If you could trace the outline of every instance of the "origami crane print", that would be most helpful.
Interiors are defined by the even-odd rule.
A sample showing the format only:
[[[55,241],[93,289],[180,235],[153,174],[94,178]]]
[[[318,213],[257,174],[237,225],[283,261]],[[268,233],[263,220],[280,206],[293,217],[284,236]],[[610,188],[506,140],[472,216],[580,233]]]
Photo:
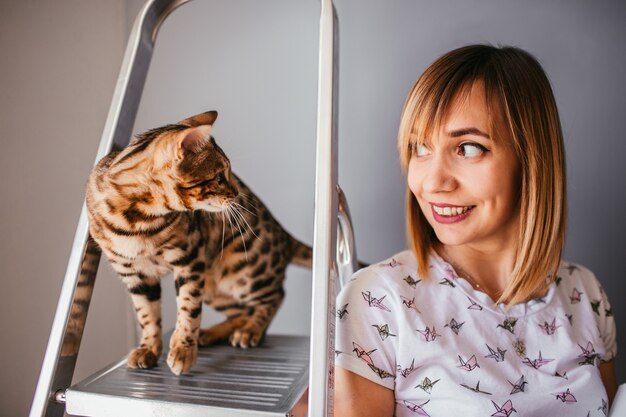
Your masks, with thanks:
[[[556,394],[552,394],[555,395],[557,400],[560,400],[565,403],[572,403],[577,402],[577,401],[573,394],[572,395],[568,387],[568,389],[564,392],[563,392]]]
[[[391,336],[395,337],[397,335],[390,333],[390,332],[388,324],[378,325],[374,324],[373,327],[376,327],[378,333],[381,338],[381,340],[385,340],[387,338]]]
[[[392,258],[390,262],[385,263],[381,263],[378,265],[385,267],[394,268],[402,264],[399,262],[394,258]]]
[[[555,279],[556,286],[559,286],[562,281],[562,277],[561,276],[557,276]]]
[[[497,350],[492,349],[489,345],[486,344],[487,347],[490,353],[484,357],[487,358],[491,358],[495,360],[496,362],[500,362],[504,361],[504,357],[506,350],[502,350],[501,348],[497,347],[496,348]]]
[[[600,313],[599,311],[601,300],[591,300],[591,306],[595,314],[596,313],[599,317]]]
[[[376,298],[371,296],[371,292],[369,291],[365,291],[367,292],[361,292],[363,297],[370,307],[378,308],[386,311],[391,312],[391,311],[388,307],[383,304],[383,300],[385,299],[386,295],[380,298]]]
[[[369,365],[373,365],[373,361],[370,355],[378,349],[374,349],[370,351],[366,351],[365,349],[355,342],[353,342],[353,352],[356,352],[357,357],[365,362]]]
[[[454,282],[447,278],[443,278],[439,283],[439,284],[449,286],[455,289],[456,285]]]
[[[393,377],[393,374],[391,374],[384,370],[375,366],[376,365],[370,364],[368,362],[368,366],[382,379]]]
[[[339,319],[343,319],[346,314],[348,314],[347,305],[348,307],[349,303],[346,303],[341,309],[337,310],[336,315]]]
[[[498,324],[497,327],[500,327],[508,331],[513,334],[514,334],[515,330],[515,326],[517,322],[517,318],[515,318],[509,317],[504,320],[502,324]]]
[[[470,306],[467,307],[467,309],[471,310],[475,310],[479,311],[483,310],[483,307],[468,297],[467,297],[470,302]]]
[[[421,282],[421,279],[416,279],[418,280],[413,279],[410,275],[407,275],[403,280],[410,286],[414,288],[415,288],[418,283]]]
[[[602,400],[602,404],[598,409],[600,412],[601,410],[606,417],[608,413],[608,403],[603,397]]]
[[[430,417],[430,415],[422,408],[431,400],[428,400],[425,402],[418,405],[418,404],[405,400],[403,400],[404,405],[410,410],[415,413],[419,416]]]
[[[612,307],[608,309],[605,309],[605,316],[607,317],[611,317],[613,316]]]
[[[566,314],[566,318],[567,318],[570,325],[571,327],[573,324],[573,314]]]
[[[559,377],[564,379],[566,380],[570,379],[569,378],[566,371],[562,372],[564,373],[562,374],[557,371],[556,371],[554,375],[555,377]]]
[[[577,356],[583,360],[579,362],[579,365],[595,365],[599,360],[599,354],[595,352],[595,350],[592,343],[589,341],[586,347],[579,346],[583,352]]]
[[[525,379],[524,375],[523,375],[514,383],[513,383],[507,380],[512,387],[510,394],[511,395],[521,392],[525,392],[525,387],[528,383]]]
[[[570,276],[577,270],[579,270],[578,266],[571,264],[569,264],[564,268],[568,270]]]
[[[417,370],[418,369],[414,367],[414,359],[413,359],[411,364],[409,367],[405,368],[401,368],[401,366],[399,365],[397,365],[398,371],[404,378],[408,377],[410,374]]]
[[[457,335],[458,335],[461,328],[465,322],[458,323],[454,318],[452,318],[449,323],[444,325],[444,327],[448,327]]]
[[[580,292],[577,288],[572,289],[572,293],[569,298],[570,298],[571,305],[572,304],[576,304],[580,303],[581,299],[581,295],[584,293]]]
[[[432,330],[427,326],[425,330],[421,330],[417,329],[417,333],[418,332],[424,336],[426,342],[430,342],[435,341],[436,337],[438,337],[442,335],[436,333],[436,330],[434,325],[432,329]]]
[[[458,357],[460,364],[458,367],[463,369],[467,371],[473,371],[476,367],[480,368],[480,367],[477,362],[475,355],[473,355],[466,361],[465,362],[459,354]]]
[[[556,325],[556,317],[551,321],[553,322],[549,323],[546,320],[543,324],[539,324],[539,326],[544,333],[544,334],[549,335],[553,335],[558,327],[561,327]]]
[[[421,384],[420,384],[414,387],[416,388],[420,388],[424,391],[429,394],[431,394],[433,388],[436,383],[439,382],[439,379],[432,381],[427,377],[425,377]]]
[[[513,407],[511,400],[507,400],[502,406],[498,406],[493,400],[492,402],[493,404],[496,409],[496,412],[491,415],[491,417],[506,417],[510,416],[513,412],[517,412]]]
[[[406,298],[408,297],[400,296],[402,300],[403,305],[407,307],[408,309],[412,309],[421,314],[420,310],[417,307],[415,301],[415,297],[414,297],[411,299]]]
[[[459,384],[463,387],[477,393],[480,393],[488,395],[492,395],[492,393],[485,391],[480,390],[479,383],[480,385],[480,381],[477,381],[477,383],[475,387],[472,387],[465,384]]]
[[[539,355],[537,359],[531,360],[530,358],[526,357],[523,363],[535,369],[538,369],[543,366],[550,362],[551,362],[555,359],[543,359],[542,356],[541,351],[539,351]]]

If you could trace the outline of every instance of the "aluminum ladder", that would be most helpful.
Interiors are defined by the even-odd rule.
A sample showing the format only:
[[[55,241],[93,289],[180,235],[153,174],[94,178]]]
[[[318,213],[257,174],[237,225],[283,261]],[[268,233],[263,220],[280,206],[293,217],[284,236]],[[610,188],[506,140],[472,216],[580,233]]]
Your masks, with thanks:
[[[129,415],[136,416],[281,416],[304,415],[302,404],[308,402],[308,416],[332,416],[335,298],[335,286],[350,276],[357,266],[352,227],[346,201],[337,183],[337,142],[336,107],[337,41],[336,16],[332,0],[321,0],[319,55],[314,235],[312,318],[310,339],[306,337],[268,335],[261,347],[244,351],[222,346],[200,349],[196,366],[189,376],[176,377],[163,365],[150,370],[132,370],[127,367],[125,358],[82,381],[70,387],[85,323],[74,317],[86,317],[102,252],[89,237],[86,209],[83,204],[39,379],[30,411],[30,417],[50,417],[68,414],[100,417]],[[96,157],[96,163],[115,147],[125,147],[129,141],[159,28],[170,13],[191,0],[150,0],[144,5],[133,26]],[[75,315],[80,309],[86,314]]]

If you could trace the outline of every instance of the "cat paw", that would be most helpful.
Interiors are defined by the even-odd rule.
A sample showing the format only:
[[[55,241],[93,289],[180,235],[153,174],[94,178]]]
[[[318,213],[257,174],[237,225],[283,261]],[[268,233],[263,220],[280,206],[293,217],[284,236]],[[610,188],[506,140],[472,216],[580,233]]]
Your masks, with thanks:
[[[199,334],[198,343],[199,346],[205,347],[213,345],[225,339],[219,335],[209,330],[201,329]]]
[[[195,364],[197,356],[197,346],[177,346],[170,349],[167,359],[167,363],[173,373],[177,375],[188,373]]]
[[[262,339],[263,334],[253,331],[238,329],[231,334],[230,338],[230,342],[233,347],[242,347],[240,348],[256,347]]]
[[[127,363],[130,368],[136,368],[147,369],[156,366],[158,359],[158,357],[151,349],[139,347],[132,350],[128,357]]]

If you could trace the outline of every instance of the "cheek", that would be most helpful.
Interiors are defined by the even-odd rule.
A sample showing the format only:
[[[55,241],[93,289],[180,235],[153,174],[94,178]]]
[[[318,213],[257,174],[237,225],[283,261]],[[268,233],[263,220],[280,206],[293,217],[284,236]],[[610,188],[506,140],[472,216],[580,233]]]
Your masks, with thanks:
[[[417,164],[414,161],[414,159],[412,159],[409,164],[407,174],[407,184],[413,195],[417,198],[420,192],[421,188],[421,179],[419,171],[417,168]]]

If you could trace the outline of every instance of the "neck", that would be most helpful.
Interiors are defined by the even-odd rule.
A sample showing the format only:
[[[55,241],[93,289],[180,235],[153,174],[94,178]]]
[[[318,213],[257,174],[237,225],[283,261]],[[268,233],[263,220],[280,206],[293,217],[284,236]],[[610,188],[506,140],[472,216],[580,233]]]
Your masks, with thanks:
[[[488,294],[494,301],[499,299],[510,281],[516,257],[516,248],[512,245],[496,248],[486,249],[473,247],[469,245],[462,245],[456,246],[440,244],[435,248],[441,256],[452,265],[460,276],[466,279],[476,288]]]

